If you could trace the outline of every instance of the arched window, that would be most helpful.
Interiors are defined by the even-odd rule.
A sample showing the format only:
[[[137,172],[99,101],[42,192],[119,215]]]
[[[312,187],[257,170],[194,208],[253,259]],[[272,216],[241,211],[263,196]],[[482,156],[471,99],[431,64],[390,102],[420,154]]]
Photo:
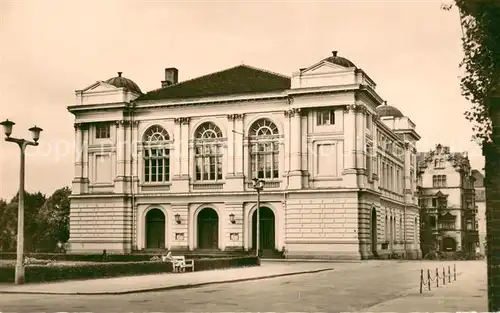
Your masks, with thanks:
[[[162,182],[166,182],[170,180],[170,138],[168,133],[165,129],[158,125],[154,125],[147,129],[143,137],[143,141],[144,175],[144,182],[149,183]]]
[[[222,159],[223,155],[222,146],[222,133],[219,127],[211,122],[205,122],[198,127],[195,133],[195,179],[198,181],[210,181],[221,180],[223,176],[223,170]]]
[[[251,174],[252,178],[269,179],[274,179],[279,177],[279,133],[275,124],[267,119],[260,119],[253,123],[250,129],[250,146]]]

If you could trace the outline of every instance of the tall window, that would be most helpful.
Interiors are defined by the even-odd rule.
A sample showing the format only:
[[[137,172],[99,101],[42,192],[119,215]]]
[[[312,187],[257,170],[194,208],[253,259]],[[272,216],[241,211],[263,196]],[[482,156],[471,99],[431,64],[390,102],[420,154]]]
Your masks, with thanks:
[[[317,113],[317,125],[334,125],[335,123],[335,111],[332,109],[322,109],[324,110],[319,110]]]
[[[433,175],[433,187],[437,188],[441,187],[445,187],[447,186],[446,175]]]
[[[95,132],[96,139],[101,139],[110,138],[110,124],[108,123],[99,123],[95,125]]]
[[[168,132],[160,126],[155,125],[147,129],[143,137],[144,179],[145,183],[166,182],[170,180],[170,147],[171,141]]]
[[[252,178],[271,179],[279,178],[279,133],[275,124],[267,119],[260,119],[253,124],[250,130],[250,147],[251,172]]]
[[[372,158],[373,150],[371,146],[366,146],[366,173],[368,177],[369,180],[371,180],[373,171],[372,166],[373,159]]]
[[[211,122],[206,122],[199,126],[195,134],[195,176],[197,181],[210,181],[221,180],[223,176],[223,170],[222,159],[223,155],[222,138],[222,133],[219,127]]]

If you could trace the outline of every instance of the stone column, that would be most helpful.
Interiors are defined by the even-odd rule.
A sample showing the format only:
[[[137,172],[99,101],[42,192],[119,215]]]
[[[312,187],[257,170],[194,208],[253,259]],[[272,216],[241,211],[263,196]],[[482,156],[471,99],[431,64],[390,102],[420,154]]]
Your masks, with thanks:
[[[124,183],[125,179],[125,164],[126,166],[125,157],[125,121],[121,120],[116,122],[116,137],[115,141],[116,153],[116,176],[114,180],[115,185],[114,186],[114,193],[124,193],[125,189]]]
[[[89,142],[89,124],[81,124],[82,138],[83,136],[82,143],[82,193],[87,193],[88,191],[89,179],[89,154],[88,150]]]
[[[173,177],[172,190],[174,192],[189,192],[189,181],[191,176],[189,171],[190,167],[189,142],[189,118],[183,117],[179,118],[175,118],[174,121],[179,127],[176,131],[176,137],[175,152],[176,156],[174,160],[179,162],[178,165],[178,170],[175,172],[179,174]]]
[[[138,129],[139,121],[134,121],[131,125],[131,140],[132,142],[130,152],[131,168],[132,174],[131,172],[132,178],[132,188],[133,188],[132,192],[136,193],[138,190],[137,184],[139,180],[138,165],[139,152],[139,148]]]
[[[405,203],[409,204],[412,203],[412,195],[413,191],[411,189],[411,181],[414,179],[411,176],[410,166],[411,162],[410,161],[412,148],[408,142],[404,142],[404,166],[405,164],[404,171],[404,190],[403,194]]]
[[[365,188],[366,183],[366,177],[360,173],[366,172],[366,168],[364,165],[366,161],[365,154],[367,152],[366,147],[366,129],[365,120],[366,108],[361,105],[357,105],[355,110],[356,118],[356,127],[355,125],[356,133],[356,140],[355,151],[356,167],[359,174],[358,178],[358,183],[360,188]]]
[[[294,108],[283,112],[288,119],[289,124],[290,123],[291,132],[287,135],[291,137],[290,140],[291,144],[289,148],[290,154],[289,177],[290,175],[289,189],[301,189],[302,187],[301,149],[302,143],[301,113],[301,110],[298,108]]]
[[[357,176],[355,155],[356,143],[356,107],[355,103],[350,105],[346,105],[344,109],[344,162],[343,179],[344,181],[343,186],[349,188],[357,188]]]
[[[181,124],[179,119],[175,119],[174,138],[174,142],[173,147],[174,145],[173,157],[172,178],[175,179],[179,179],[181,174],[181,147],[182,143],[181,134]]]
[[[226,177],[227,183],[225,187],[226,190],[243,190],[243,139],[244,135],[243,128],[243,114],[229,114],[227,116],[229,124],[228,133],[229,140],[226,159],[228,164]]]
[[[379,145],[378,141],[377,124],[379,120],[376,114],[372,115],[372,129],[373,145],[372,149],[373,157],[372,155],[373,165],[372,164],[373,172],[372,176],[373,182],[373,186],[374,190],[378,191],[379,190],[380,182],[380,175],[381,171],[378,158],[378,145]]]
[[[75,135],[75,139],[74,162],[74,178],[72,182],[72,192],[75,194],[80,194],[81,192],[82,176],[83,178],[82,167],[83,160],[82,155],[82,146],[83,136],[81,128],[81,124],[74,123]]]

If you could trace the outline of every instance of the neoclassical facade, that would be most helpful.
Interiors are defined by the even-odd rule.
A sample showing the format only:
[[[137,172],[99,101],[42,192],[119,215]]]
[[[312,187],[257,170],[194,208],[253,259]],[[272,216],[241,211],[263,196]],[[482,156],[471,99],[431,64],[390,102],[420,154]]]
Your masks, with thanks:
[[[430,228],[435,236],[436,251],[451,252],[461,251],[474,254],[478,239],[477,213],[474,184],[475,179],[472,173],[467,153],[461,152],[451,152],[449,147],[438,144],[435,149],[428,152],[418,154],[418,172],[419,204],[425,217],[426,226]]]
[[[374,80],[350,61],[334,52],[330,56],[296,72],[290,77],[245,65],[238,66],[182,82],[178,82],[178,69],[167,68],[159,89],[143,93],[135,83],[121,74],[106,81],[99,81],[76,93],[76,104],[67,108],[75,117],[76,158],[71,205],[69,251],[73,253],[109,251],[119,253],[156,249],[250,251],[256,246],[256,193],[252,185],[252,177],[266,181],[261,196],[260,223],[260,245],[264,252],[282,252],[289,258],[365,259],[406,253],[410,257],[419,257],[419,218],[416,192],[416,143],[420,138],[412,121],[395,108],[386,104],[376,92]]]

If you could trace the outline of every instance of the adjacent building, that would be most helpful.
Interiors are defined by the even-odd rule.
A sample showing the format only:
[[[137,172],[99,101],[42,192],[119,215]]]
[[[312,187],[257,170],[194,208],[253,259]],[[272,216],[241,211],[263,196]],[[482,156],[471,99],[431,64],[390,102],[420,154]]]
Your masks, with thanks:
[[[143,93],[136,83],[122,75],[95,83],[76,92],[76,103],[67,108],[75,117],[76,158],[71,203],[69,253],[107,251],[117,253],[160,249],[195,250],[250,251],[256,248],[256,193],[251,182],[254,177],[265,181],[261,197],[259,243],[264,252],[282,252],[289,258],[367,259],[398,254],[419,257],[419,213],[416,192],[416,145],[419,138],[413,122],[396,108],[386,104],[376,90],[376,84],[364,71],[335,51],[331,55],[295,72],[291,77],[246,65],[241,65],[181,82],[177,68],[165,68],[165,77],[158,89]]]
[[[484,175],[480,171],[476,170],[472,170],[472,175],[474,178],[475,200],[476,214],[476,221],[477,219],[476,228],[478,230],[479,242],[479,251],[482,255],[486,255],[486,196],[484,182]]]
[[[474,179],[467,154],[458,152],[451,152],[448,147],[437,144],[434,150],[427,153],[418,153],[418,160],[419,205],[422,211],[422,221],[427,231],[433,234],[432,247],[425,247],[424,239],[421,244],[425,254],[427,248],[434,248],[438,251],[447,252],[454,252],[461,251],[467,253],[474,253],[478,237],[478,233],[476,225],[476,216],[474,184]]]

